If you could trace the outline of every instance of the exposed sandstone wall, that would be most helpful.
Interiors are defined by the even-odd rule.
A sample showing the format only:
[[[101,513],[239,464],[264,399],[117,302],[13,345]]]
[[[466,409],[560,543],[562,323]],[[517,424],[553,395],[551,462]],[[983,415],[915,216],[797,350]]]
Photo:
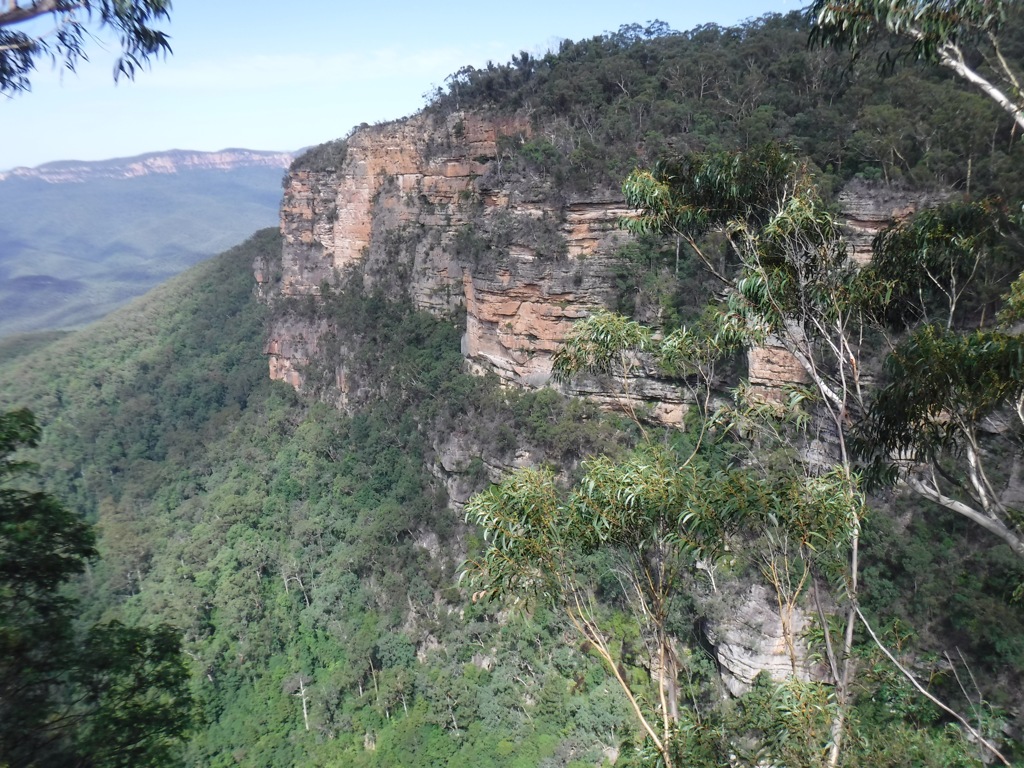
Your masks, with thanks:
[[[935,204],[941,199],[934,193],[913,193],[886,185],[863,182],[852,182],[839,194],[838,201],[842,212],[841,220],[850,258],[859,265],[866,265],[872,257],[872,241],[877,234],[894,223],[907,219],[919,210]],[[809,379],[805,369],[794,356],[780,345],[770,344],[764,347],[752,349],[748,352],[748,377],[755,393],[768,400],[782,400],[784,385],[808,383]]]
[[[725,686],[733,695],[738,696],[749,690],[754,680],[760,672],[767,672],[772,679],[782,681],[792,675],[801,680],[829,680],[829,674],[824,665],[813,661],[805,636],[812,621],[799,607],[792,607],[784,622],[771,589],[759,584],[748,586],[729,582],[728,586],[733,611],[704,626],[713,649]]]
[[[597,191],[581,199],[562,200],[546,181],[512,169],[502,145],[530,135],[529,120],[457,113],[444,119],[425,114],[387,124],[357,129],[349,139],[344,163],[336,169],[291,171],[281,209],[281,227],[285,243],[279,273],[272,276],[263,264],[256,267],[259,294],[267,298],[317,296],[324,285],[337,289],[353,279],[392,298],[408,298],[419,308],[442,316],[464,307],[467,326],[462,348],[471,372],[493,372],[513,386],[541,386],[549,380],[552,355],[574,321],[610,300],[611,255],[626,236],[616,223],[630,212],[617,194]],[[840,195],[852,257],[862,263],[869,258],[871,238],[883,227],[931,201],[856,183]],[[573,390],[615,409],[649,404],[656,420],[679,424],[687,407],[683,397],[651,371],[629,383],[629,392],[608,391],[608,382],[583,381]],[[318,331],[291,320],[272,327],[267,348],[272,376],[302,389],[304,367],[316,358]],[[781,347],[771,346],[748,353],[748,374],[754,388],[769,400],[779,398],[782,385],[806,381],[798,362]],[[340,391],[330,398],[344,404],[347,395]],[[344,382],[343,369],[334,378]]]
[[[845,187],[838,197],[846,237],[852,260],[863,265],[871,260],[871,241],[879,232],[895,222],[905,220],[921,209],[935,204],[939,198],[933,193],[912,193],[906,190],[895,189],[886,185],[863,182],[853,182]]]
[[[317,296],[324,285],[337,289],[353,281],[391,297],[410,299],[416,307],[441,315],[465,308],[467,328],[462,347],[471,371],[492,371],[511,385],[540,386],[548,380],[552,354],[574,321],[610,300],[611,255],[626,236],[616,225],[627,210],[618,196],[598,192],[586,199],[563,201],[543,181],[502,167],[501,144],[530,134],[526,119],[492,119],[479,115],[455,114],[443,119],[421,114],[403,121],[358,129],[349,139],[344,164],[334,170],[293,170],[288,178],[280,216],[284,245],[279,275],[271,275],[265,265],[255,265],[259,293],[263,298]],[[303,388],[303,368],[312,358],[317,331],[289,319],[272,327],[267,348],[272,376]]]

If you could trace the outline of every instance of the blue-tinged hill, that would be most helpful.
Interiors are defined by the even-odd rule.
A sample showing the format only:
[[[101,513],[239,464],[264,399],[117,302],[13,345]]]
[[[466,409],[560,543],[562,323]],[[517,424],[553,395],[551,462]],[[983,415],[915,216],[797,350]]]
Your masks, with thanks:
[[[256,229],[275,224],[280,193],[280,176],[290,161],[290,154],[233,149],[213,153],[176,151],[98,162],[59,162],[0,174],[0,336],[31,331],[79,327],[96,319],[197,262],[233,245]]]

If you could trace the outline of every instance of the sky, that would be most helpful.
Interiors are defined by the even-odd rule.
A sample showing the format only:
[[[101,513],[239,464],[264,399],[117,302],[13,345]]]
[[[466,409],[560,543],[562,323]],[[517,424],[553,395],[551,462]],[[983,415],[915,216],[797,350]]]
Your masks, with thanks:
[[[620,25],[658,19],[681,31],[709,22],[728,26],[772,12],[785,12],[801,7],[801,0],[719,0],[713,4],[677,0],[517,0],[507,3],[461,0],[432,3],[421,0],[174,0],[169,31],[174,54],[138,74],[134,82],[113,83],[112,74],[117,42],[100,36],[88,42],[88,58],[73,74],[42,60],[32,80],[32,90],[0,101],[0,171],[58,160],[98,160],[172,149],[215,150],[232,147],[288,152],[346,135],[356,125],[400,118],[422,109],[427,94],[462,66],[505,62],[521,50],[539,55],[565,38],[576,40],[619,29]]]

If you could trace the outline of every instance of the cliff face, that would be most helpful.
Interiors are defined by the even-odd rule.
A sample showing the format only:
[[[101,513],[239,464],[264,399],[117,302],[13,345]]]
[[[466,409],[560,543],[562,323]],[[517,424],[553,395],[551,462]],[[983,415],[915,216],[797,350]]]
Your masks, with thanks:
[[[477,114],[455,113],[445,119],[423,114],[401,121],[357,130],[335,156],[289,171],[281,211],[283,250],[281,264],[255,263],[258,294],[267,302],[286,301],[293,311],[277,312],[266,345],[271,377],[350,409],[365,399],[367,382],[353,383],[346,361],[350,337],[316,310],[327,293],[360,289],[403,300],[440,317],[465,312],[462,353],[470,372],[495,374],[509,386],[538,387],[549,382],[553,354],[577,319],[612,302],[616,252],[628,237],[617,224],[630,213],[617,193],[599,190],[567,200],[545,178],[516,161],[508,146],[528,140],[531,129],[527,119],[493,119]],[[827,671],[813,666],[801,641],[793,641],[808,620],[797,607],[784,623],[768,594],[741,586],[729,599],[732,613],[708,622],[706,633],[731,692],[744,691],[761,669],[781,678],[795,672],[802,678],[826,679]],[[621,411],[642,402],[661,423],[681,424],[687,410],[684,389],[660,378],[654,367],[639,365],[624,384],[584,377],[571,392]],[[432,469],[456,508],[480,487],[465,469],[478,457],[488,479],[496,482],[510,468],[536,463],[528,448],[502,462],[483,455],[471,430],[456,428],[435,440]],[[855,259],[869,254],[872,234],[915,206],[854,189],[844,198]],[[748,377],[767,398],[781,396],[781,385],[806,380],[802,366],[780,346],[769,346],[748,352]]]
[[[924,193],[912,193],[906,190],[895,189],[885,185],[862,182],[853,182],[845,187],[838,197],[838,202],[843,213],[843,221],[851,256],[859,265],[870,261],[872,240],[880,231],[896,222],[905,220],[921,209],[935,204],[941,200],[934,192]]]
[[[551,355],[575,320],[610,301],[612,254],[625,237],[616,224],[628,212],[615,194],[596,192],[584,199],[561,199],[543,179],[519,168],[511,171],[503,146],[526,138],[531,130],[527,121],[456,113],[443,120],[422,114],[404,121],[357,130],[348,140],[344,162],[328,170],[295,169],[288,177],[281,212],[281,227],[285,242],[280,274],[270,275],[266,265],[256,264],[258,292],[272,302],[277,297],[318,296],[326,286],[335,291],[354,285],[392,297],[409,299],[416,307],[442,316],[464,310],[467,321],[462,350],[471,371],[492,371],[508,384],[542,386],[551,374]],[[304,367],[320,353],[320,334],[313,326],[285,318],[272,327],[267,347],[272,376],[304,388]],[[345,403],[344,370],[338,370],[339,401]]]
[[[279,273],[271,274],[266,264],[255,264],[258,293],[270,302],[279,297],[318,297],[323,289],[342,290],[352,286],[411,301],[417,308],[443,316],[464,310],[466,326],[462,350],[470,372],[493,372],[509,385],[535,387],[548,383],[552,356],[574,321],[611,302],[614,253],[628,236],[616,224],[630,213],[616,191],[598,190],[567,200],[548,180],[516,163],[509,148],[530,138],[531,126],[526,118],[491,118],[481,114],[455,113],[444,119],[424,114],[396,122],[355,130],[337,162],[321,169],[295,168],[288,174],[281,210],[281,228],[285,242]],[[861,184],[849,187],[840,198],[853,259],[863,263],[870,257],[870,241],[880,229],[929,202]],[[301,390],[308,386],[304,370],[330,356],[324,348],[325,322],[283,317],[272,327],[266,347],[271,375]],[[654,419],[667,424],[680,424],[688,407],[678,388],[665,383],[653,369],[640,371],[623,390],[604,381],[581,380],[572,391],[616,410],[646,403]],[[780,397],[780,385],[806,381],[799,363],[780,346],[750,350],[747,370],[752,385],[768,399]],[[345,408],[352,402],[343,361],[327,378],[335,391],[318,393]]]

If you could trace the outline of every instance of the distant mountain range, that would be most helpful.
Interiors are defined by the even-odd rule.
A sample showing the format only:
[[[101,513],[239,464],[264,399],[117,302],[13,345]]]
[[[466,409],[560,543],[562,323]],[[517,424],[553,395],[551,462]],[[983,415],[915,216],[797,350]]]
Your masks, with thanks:
[[[95,162],[63,161],[0,173],[0,337],[22,332],[78,327],[92,321],[188,267],[241,241],[255,230],[277,223],[282,174],[292,160],[292,153],[229,149],[215,152],[177,150]]]
[[[77,183],[100,179],[123,179],[158,174],[172,174],[197,170],[211,170],[230,171],[242,168],[264,167],[282,169],[287,168],[293,158],[293,152],[273,152],[233,148],[229,148],[215,152],[205,152],[185,150],[173,150],[143,154],[138,156],[97,161],[55,161],[32,168],[19,167],[0,173],[0,182],[12,179],[36,179],[50,183]]]

